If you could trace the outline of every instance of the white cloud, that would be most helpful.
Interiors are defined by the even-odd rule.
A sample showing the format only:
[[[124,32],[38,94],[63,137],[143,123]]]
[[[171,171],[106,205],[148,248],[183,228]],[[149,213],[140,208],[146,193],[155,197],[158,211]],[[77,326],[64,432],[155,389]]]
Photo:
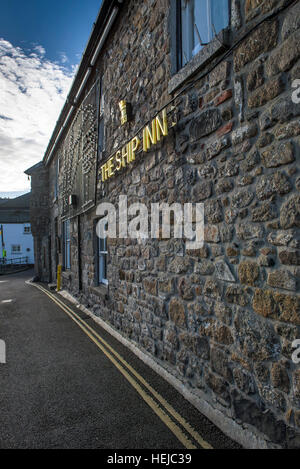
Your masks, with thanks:
[[[27,176],[23,174],[24,170],[37,163],[42,159],[60,112],[63,106],[73,78],[74,70],[71,72],[57,63],[52,62],[44,58],[45,51],[42,46],[34,46],[34,53],[27,53],[22,49],[14,46],[6,40],[0,38],[0,191],[14,191],[29,188]]]
[[[34,48],[35,51],[42,56],[44,56],[46,52],[44,48],[40,45],[36,45]]]
[[[69,60],[67,56],[64,52],[60,52],[60,57],[61,63],[65,64],[65,63],[69,62]]]

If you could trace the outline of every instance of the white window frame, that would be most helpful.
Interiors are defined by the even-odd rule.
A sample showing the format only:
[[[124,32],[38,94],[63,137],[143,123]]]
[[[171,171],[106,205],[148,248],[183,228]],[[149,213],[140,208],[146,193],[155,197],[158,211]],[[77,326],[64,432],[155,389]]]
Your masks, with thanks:
[[[101,238],[97,237],[97,257],[98,279],[98,284],[101,285],[101,284],[108,285],[107,270],[108,260],[107,239],[108,238]]]
[[[20,244],[12,244],[11,247],[11,253],[12,255],[21,254],[22,252],[22,248]],[[20,248],[17,250],[13,249],[15,248]]]

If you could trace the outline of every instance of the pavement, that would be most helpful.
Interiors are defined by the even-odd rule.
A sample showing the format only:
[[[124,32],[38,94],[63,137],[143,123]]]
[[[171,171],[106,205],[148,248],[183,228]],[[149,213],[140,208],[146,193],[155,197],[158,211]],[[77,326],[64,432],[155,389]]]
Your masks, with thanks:
[[[99,325],[69,302],[58,295],[46,290],[45,286],[40,289],[26,283],[33,275],[33,270],[17,274],[0,277],[0,338],[6,342],[6,363],[0,365],[0,449],[56,448],[135,449],[238,449],[239,445],[228,438],[168,383]]]

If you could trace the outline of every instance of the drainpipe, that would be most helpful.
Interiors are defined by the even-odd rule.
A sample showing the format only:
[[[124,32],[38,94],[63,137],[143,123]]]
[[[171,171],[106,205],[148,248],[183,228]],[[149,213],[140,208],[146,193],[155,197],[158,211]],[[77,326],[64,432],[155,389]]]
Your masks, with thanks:
[[[5,247],[4,238],[3,225],[1,225],[1,236],[2,252],[2,257],[5,258],[6,256]]]

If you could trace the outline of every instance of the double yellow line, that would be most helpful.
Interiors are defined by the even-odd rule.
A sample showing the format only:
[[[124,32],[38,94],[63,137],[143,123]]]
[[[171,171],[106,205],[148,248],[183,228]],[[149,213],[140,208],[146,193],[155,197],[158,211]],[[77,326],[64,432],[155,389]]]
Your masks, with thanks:
[[[38,284],[30,284],[36,287],[49,297],[54,302],[75,322],[117,368],[143,399],[162,421],[171,431],[183,445],[186,449],[213,449],[211,445],[203,439],[199,433],[160,395],[125,359],[112,348],[108,342],[104,340],[101,336],[74,311],[54,295]],[[140,384],[148,391],[146,392]]]

